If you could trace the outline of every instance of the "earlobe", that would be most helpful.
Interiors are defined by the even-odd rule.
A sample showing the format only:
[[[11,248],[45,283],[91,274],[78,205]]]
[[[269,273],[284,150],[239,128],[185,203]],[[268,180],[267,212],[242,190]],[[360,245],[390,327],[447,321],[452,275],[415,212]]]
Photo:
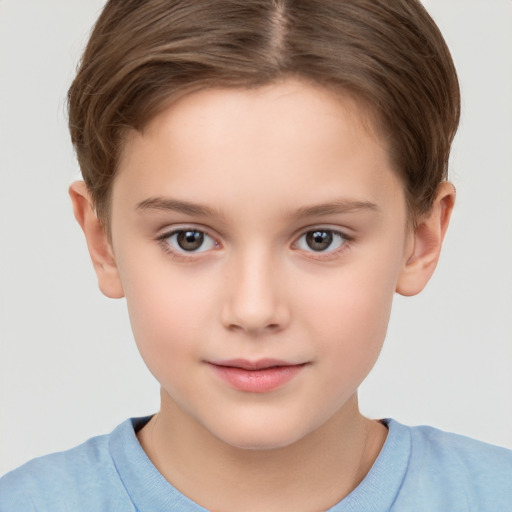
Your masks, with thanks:
[[[120,298],[124,296],[123,290],[112,248],[110,241],[103,225],[99,220],[93,207],[89,193],[83,181],[78,181],[71,184],[69,191],[73,206],[74,214],[84,233],[90,255],[98,280],[99,287],[103,294],[111,298]]]
[[[435,200],[429,213],[420,219],[414,231],[411,235],[412,239],[405,257],[405,261],[398,280],[396,292],[405,296],[417,295],[425,287],[432,275],[439,259],[442,243],[449,223],[455,200],[455,189],[451,183],[445,181],[439,185]]]

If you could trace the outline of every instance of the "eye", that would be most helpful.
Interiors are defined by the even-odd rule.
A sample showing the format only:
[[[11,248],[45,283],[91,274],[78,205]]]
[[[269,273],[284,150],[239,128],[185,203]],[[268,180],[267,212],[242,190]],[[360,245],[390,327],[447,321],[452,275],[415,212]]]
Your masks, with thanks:
[[[297,240],[297,246],[300,250],[319,252],[332,252],[341,247],[348,241],[348,237],[344,236],[343,234],[333,230],[325,229],[315,229],[305,233]]]
[[[197,253],[206,251],[214,248],[218,245],[217,242],[204,232],[193,229],[183,229],[174,231],[170,234],[163,237],[162,238],[174,251],[179,252]]]

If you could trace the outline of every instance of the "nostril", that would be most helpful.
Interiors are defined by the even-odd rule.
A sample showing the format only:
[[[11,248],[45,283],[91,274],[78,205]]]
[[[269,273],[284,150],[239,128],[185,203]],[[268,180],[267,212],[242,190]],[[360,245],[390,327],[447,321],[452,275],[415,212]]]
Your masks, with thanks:
[[[278,323],[274,323],[266,325],[259,326],[253,325],[232,323],[227,326],[228,330],[235,332],[238,331],[242,331],[250,333],[273,332],[277,331],[281,329],[281,325]]]

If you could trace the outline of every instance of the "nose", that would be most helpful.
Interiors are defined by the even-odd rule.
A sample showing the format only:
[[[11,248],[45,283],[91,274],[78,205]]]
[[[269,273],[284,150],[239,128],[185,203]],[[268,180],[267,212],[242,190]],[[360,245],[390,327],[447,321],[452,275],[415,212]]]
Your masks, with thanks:
[[[267,255],[254,253],[240,258],[232,263],[227,270],[226,294],[222,310],[222,323],[228,330],[245,332],[246,334],[255,335],[280,331],[287,327],[290,319],[290,313],[286,298],[286,280],[275,261]]]

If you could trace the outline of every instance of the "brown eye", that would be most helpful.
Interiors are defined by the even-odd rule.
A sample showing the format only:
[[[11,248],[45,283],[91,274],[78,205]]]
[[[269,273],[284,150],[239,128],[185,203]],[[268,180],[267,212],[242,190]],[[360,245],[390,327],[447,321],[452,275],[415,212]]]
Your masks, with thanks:
[[[342,247],[350,238],[346,236],[342,233],[334,230],[326,229],[315,229],[305,233],[297,240],[296,245],[301,250],[306,251],[331,253]]]
[[[186,251],[195,251],[199,249],[202,245],[204,241],[204,233],[198,231],[189,230],[185,231],[180,231],[176,233],[176,241],[180,248]]]
[[[166,244],[166,246],[176,253],[201,253],[218,247],[217,242],[205,232],[195,229],[178,229],[160,238],[161,242]]]
[[[311,250],[315,251],[323,251],[331,246],[333,239],[333,234],[331,231],[321,230],[311,231],[306,234],[306,243]]]

